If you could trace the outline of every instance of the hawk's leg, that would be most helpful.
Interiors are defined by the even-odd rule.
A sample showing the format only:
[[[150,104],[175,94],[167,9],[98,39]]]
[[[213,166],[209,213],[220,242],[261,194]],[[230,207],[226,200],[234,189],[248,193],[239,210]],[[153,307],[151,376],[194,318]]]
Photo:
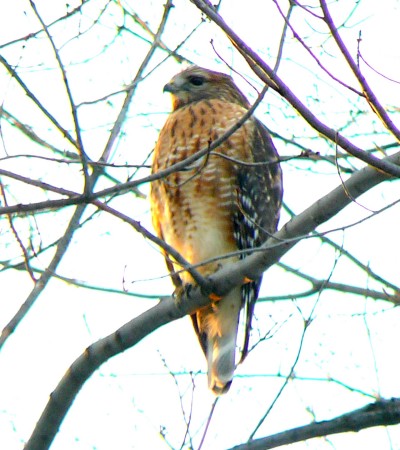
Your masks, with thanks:
[[[173,294],[175,304],[179,307],[181,305],[184,298],[190,300],[191,296],[191,292],[195,286],[194,284],[190,283],[186,283],[176,287],[176,288]]]
[[[196,285],[191,283],[186,283],[179,286],[175,289],[175,290],[173,294],[174,300],[176,305],[179,307],[182,302],[184,298],[190,301],[191,297],[191,294]],[[208,297],[212,302],[216,302],[220,301],[223,297],[213,292],[211,292],[208,296]]]

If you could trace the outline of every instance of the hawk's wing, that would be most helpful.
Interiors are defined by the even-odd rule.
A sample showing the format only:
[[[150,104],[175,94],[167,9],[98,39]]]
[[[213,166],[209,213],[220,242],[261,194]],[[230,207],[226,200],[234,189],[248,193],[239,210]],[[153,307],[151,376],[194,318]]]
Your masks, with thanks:
[[[256,125],[251,142],[249,143],[255,163],[262,163],[252,166],[242,165],[238,172],[238,190],[237,194],[238,208],[234,216],[234,234],[238,248],[242,250],[258,247],[270,237],[276,230],[279,219],[279,215],[282,198],[282,177],[278,155],[271,138],[265,126],[258,119],[253,119]],[[242,286],[242,295],[245,311],[245,337],[241,357],[241,361],[247,356],[252,317],[262,279],[262,276]],[[241,258],[246,257],[249,253],[241,254]]]

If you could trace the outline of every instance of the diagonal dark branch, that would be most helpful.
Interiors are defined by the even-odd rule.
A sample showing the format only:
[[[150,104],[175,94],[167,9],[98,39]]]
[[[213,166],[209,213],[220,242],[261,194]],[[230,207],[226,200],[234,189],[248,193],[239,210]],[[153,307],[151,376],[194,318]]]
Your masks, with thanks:
[[[13,45],[17,43],[25,42],[29,39],[35,38],[44,32],[42,28],[41,29],[19,38],[5,42],[4,44],[0,44],[0,49],[2,49]],[[76,14],[81,12],[82,8],[84,7],[86,2],[82,2],[82,3],[62,16],[56,19],[47,26],[51,27],[72,17]]]
[[[43,190],[47,191],[54,192],[61,195],[71,197],[75,197],[79,196],[79,193],[62,188],[63,187],[54,186],[42,181],[24,176],[13,172],[7,171],[9,170],[0,169],[0,176],[11,178],[31,186],[34,186]]]
[[[42,138],[27,124],[22,122],[8,111],[1,107],[0,110],[0,118],[4,118],[8,123],[26,136],[30,140],[49,150],[54,153],[61,155],[65,158],[69,155],[73,156],[75,159],[78,156],[74,153],[59,149],[54,146]],[[7,156],[8,159],[11,156]]]
[[[388,161],[380,159],[362,150],[335,130],[331,128],[316,117],[294,94],[265,61],[255,52],[230,28],[207,0],[191,0],[200,10],[206,14],[208,18],[214,22],[226,34],[257,76],[265,83],[269,85],[291,104],[294,109],[310,124],[310,126],[352,155],[370,165],[398,178],[400,177],[400,168]]]
[[[197,284],[202,288],[207,289],[207,283],[203,276],[187,261],[183,257],[180,253],[161,239],[151,233],[137,221],[107,205],[98,201],[92,202],[100,209],[111,214],[129,224],[144,237],[157,245],[161,248],[177,262],[182,268],[184,270],[188,271]]]
[[[77,149],[77,143],[66,129],[62,127],[55,117],[46,109],[42,103],[28,87],[21,78],[18,74],[15,68],[11,65],[8,62],[1,54],[0,56],[0,63],[4,65],[11,77],[15,79],[20,87],[21,87],[27,96],[29,98],[33,101],[36,106],[50,121],[63,136]]]
[[[384,399],[367,405],[361,408],[342,415],[333,419],[314,423],[282,432],[277,434],[262,438],[253,440],[247,443],[233,447],[228,450],[266,450],[280,447],[285,445],[307,440],[308,439],[346,432],[357,432],[363,429],[378,426],[382,426],[395,425],[400,423],[400,398],[393,398],[391,399]]]
[[[335,76],[321,63],[320,59],[316,56],[308,45],[304,41],[287,19],[284,14],[277,0],[273,0],[280,14],[287,24],[296,40],[300,43],[307,53],[313,58],[316,63],[328,76],[341,85],[347,89],[353,92],[359,96],[363,96],[363,93],[354,88]],[[291,6],[294,6],[295,2],[291,2]]]
[[[336,43],[359,83],[371,108],[377,115],[389,131],[400,141],[400,130],[395,125],[369,85],[353,58],[352,58],[337,29],[330,14],[329,9],[325,0],[320,0],[320,2],[324,17],[323,18],[329,29]]]
[[[12,215],[8,215],[8,223],[13,235],[19,246],[22,252],[24,260],[24,266],[26,270],[29,274],[33,282],[37,282],[33,271],[30,265],[30,260],[29,256],[28,251],[22,241],[14,224]],[[3,184],[0,179],[0,190],[3,201],[6,206],[8,202],[6,194]]]

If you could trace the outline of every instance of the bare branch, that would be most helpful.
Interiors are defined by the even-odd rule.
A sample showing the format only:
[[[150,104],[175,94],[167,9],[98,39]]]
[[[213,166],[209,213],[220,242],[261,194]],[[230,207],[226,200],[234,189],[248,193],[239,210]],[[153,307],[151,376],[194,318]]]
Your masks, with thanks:
[[[255,279],[275,263],[300,240],[299,236],[304,236],[329,219],[352,201],[345,193],[350,192],[352,197],[356,198],[381,182],[389,179],[387,175],[370,167],[366,167],[355,174],[345,182],[346,188],[340,186],[290,221],[264,244],[265,253],[257,253],[222,269],[215,273],[208,281],[208,286],[201,288],[195,286],[182,292],[178,302],[174,302],[172,297],[164,300],[157,305],[126,324],[114,333],[91,345],[73,364],[68,370],[52,395],[27,445],[25,450],[45,450],[49,447],[65,415],[83,384],[98,367],[110,358],[135,345],[144,337],[164,325],[209,304],[209,295],[213,292],[222,297],[235,287],[241,285],[245,278]],[[393,163],[400,164],[400,153],[387,158]]]
[[[268,437],[253,440],[241,445],[233,447],[228,450],[266,450],[271,449],[317,437],[321,437],[339,433],[350,432],[357,432],[363,429],[372,427],[394,425],[400,423],[400,399],[393,398],[388,400],[384,399],[378,401],[330,420],[319,422],[285,431]]]
[[[19,324],[34,303],[49,281],[67,250],[75,231],[79,225],[79,223],[88,203],[85,194],[83,196],[55,201],[61,206],[68,204],[79,204],[72,216],[62,239],[58,243],[55,255],[47,268],[43,273],[33,289],[30,293],[25,301],[14,316],[4,328],[0,337],[0,349]],[[113,143],[119,132],[128,110],[129,105],[133,97],[133,94],[136,84],[132,84],[131,89],[127,92],[127,96],[121,110],[100,160],[104,163],[108,161]],[[137,80],[141,78],[145,69],[156,49],[154,44],[149,50],[144,62],[142,63],[136,76]],[[173,4],[169,0],[165,6],[165,14],[160,24],[158,33],[161,34],[165,27],[166,21],[165,16]],[[103,169],[93,170],[90,181],[90,185],[94,186]],[[19,204],[14,212],[23,212],[24,207]],[[38,101],[38,106],[46,111],[42,105]],[[42,207],[48,202],[39,202]],[[0,55],[0,62],[4,61]],[[26,93],[30,91],[26,87]]]
[[[275,74],[273,69],[269,67],[261,57],[248,46],[245,43],[224,21],[207,0],[190,0],[223,30],[244,58],[256,75],[265,83],[275,90],[292,105],[309,124],[320,133],[328,138],[334,143],[338,145],[352,155],[368,164],[389,174],[396,177],[400,177],[400,168],[386,160],[382,160],[362,150],[335,130],[331,128],[318,119],[293,93],[285,83]]]
[[[0,56],[0,63],[2,63],[9,73],[11,77],[15,79],[20,86],[28,97],[33,101],[38,108],[50,121],[62,135],[66,137],[69,142],[77,149],[77,143],[66,129],[62,127],[60,123],[56,119],[44,106],[33,93],[24,82],[18,74],[14,67],[13,68],[1,54]]]
[[[351,86],[345,83],[341,80],[335,76],[322,64],[320,60],[312,51],[306,44],[304,41],[287,19],[283,13],[281,8],[277,0],[273,0],[279,12],[284,19],[286,24],[290,29],[292,31],[293,35],[296,39],[309,54],[314,60],[319,67],[332,79],[347,89],[360,96],[364,96],[363,93],[357,90]],[[295,2],[291,2],[291,6],[294,6]]]
[[[337,28],[334,23],[325,0],[320,0],[321,7],[324,15],[324,20],[328,26],[331,33],[335,41],[347,62],[357,79],[371,108],[377,115],[390,132],[400,141],[400,130],[396,127],[386,111],[380,103],[378,99],[360,70],[356,63],[351,56],[339,33]]]
[[[71,109],[71,113],[73,118],[77,147],[80,156],[85,182],[84,190],[87,195],[91,190],[90,179],[88,169],[88,158],[84,150],[80,126],[77,113],[77,108],[75,104],[65,68],[60,56],[59,52],[55,45],[54,41],[47,27],[38,11],[34,2],[30,0],[30,4],[46,35],[51,45],[56,60],[62,76],[69,103]]]
[[[396,305],[400,304],[400,291],[395,289],[395,293],[392,295],[384,291],[379,291],[346,284],[323,279],[318,279],[309,275],[294,269],[280,262],[278,265],[288,272],[292,273],[301,278],[310,282],[312,286],[308,291],[301,293],[273,297],[269,297],[267,300],[272,301],[308,297],[322,290],[333,290],[345,293],[349,293],[367,298],[368,297],[377,300],[384,300],[392,303]],[[263,301],[263,299],[259,297],[258,301]]]
[[[16,228],[14,225],[12,215],[8,215],[8,222],[14,236],[22,252],[24,257],[25,267],[31,278],[34,283],[36,282],[36,279],[30,265],[28,252],[19,236]],[[0,189],[5,206],[6,204],[7,206],[7,199],[6,194],[3,183],[0,180]]]
[[[65,157],[68,155],[77,158],[79,157],[75,153],[69,152],[69,153],[62,150],[58,149],[46,141],[36,134],[32,128],[27,124],[23,123],[17,118],[8,111],[1,107],[0,108],[0,118],[4,117],[7,122],[17,129],[31,140],[44,147],[45,148],[49,149],[54,153],[61,155]]]
[[[137,85],[142,78],[145,70],[159,45],[159,40],[165,28],[169,14],[173,5],[172,0],[168,0],[164,6],[164,12],[160,23],[153,42],[147,54],[143,60],[138,70],[135,78],[131,84],[123,105],[112,129],[103,153],[99,161],[104,162],[108,161],[115,141],[119,134],[126,117],[128,110],[136,90]]]
[[[164,241],[151,233],[138,222],[122,213],[98,201],[94,201],[93,204],[97,206],[98,208],[111,214],[129,224],[138,232],[164,250],[167,254],[171,255],[174,259],[182,268],[184,270],[188,271],[197,284],[202,288],[208,289],[206,281],[201,274],[172,247]]]
[[[40,29],[40,30],[33,32],[28,35],[12,40],[0,45],[0,49],[2,49],[17,43],[20,42],[24,42],[31,38],[32,38],[36,37],[42,33],[43,33],[43,29]],[[70,11],[65,14],[65,15],[58,18],[49,24],[48,27],[50,27],[71,17],[75,15],[76,14],[81,12],[82,8],[85,4],[85,2],[82,2],[82,3]]]
[[[255,435],[266,419],[270,413],[281,396],[284,390],[295,372],[295,369],[300,358],[307,329],[311,322],[312,311],[307,321],[303,319],[303,329],[295,358],[290,370],[289,374],[286,376],[284,381],[271,403],[269,405],[265,412],[259,420],[257,424],[252,432],[249,437],[249,441],[252,441]]]
[[[372,270],[370,266],[364,264],[352,254],[344,248],[333,241],[323,234],[314,231],[313,234],[321,240],[321,242],[325,243],[329,245],[338,251],[357,267],[366,273],[368,277],[373,279],[385,286],[385,288],[393,290],[395,292],[399,291],[399,287],[391,283],[386,279],[383,278]],[[291,217],[294,217],[295,215],[288,207],[285,203],[283,208],[289,213]],[[374,296],[371,297],[375,298]]]

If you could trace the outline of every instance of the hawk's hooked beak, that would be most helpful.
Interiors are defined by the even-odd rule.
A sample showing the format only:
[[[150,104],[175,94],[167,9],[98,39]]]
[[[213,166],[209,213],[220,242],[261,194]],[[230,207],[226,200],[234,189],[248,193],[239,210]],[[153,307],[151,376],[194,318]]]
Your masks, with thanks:
[[[173,82],[170,82],[166,84],[163,89],[163,92],[166,92],[173,93],[177,91],[177,87],[176,86]]]

